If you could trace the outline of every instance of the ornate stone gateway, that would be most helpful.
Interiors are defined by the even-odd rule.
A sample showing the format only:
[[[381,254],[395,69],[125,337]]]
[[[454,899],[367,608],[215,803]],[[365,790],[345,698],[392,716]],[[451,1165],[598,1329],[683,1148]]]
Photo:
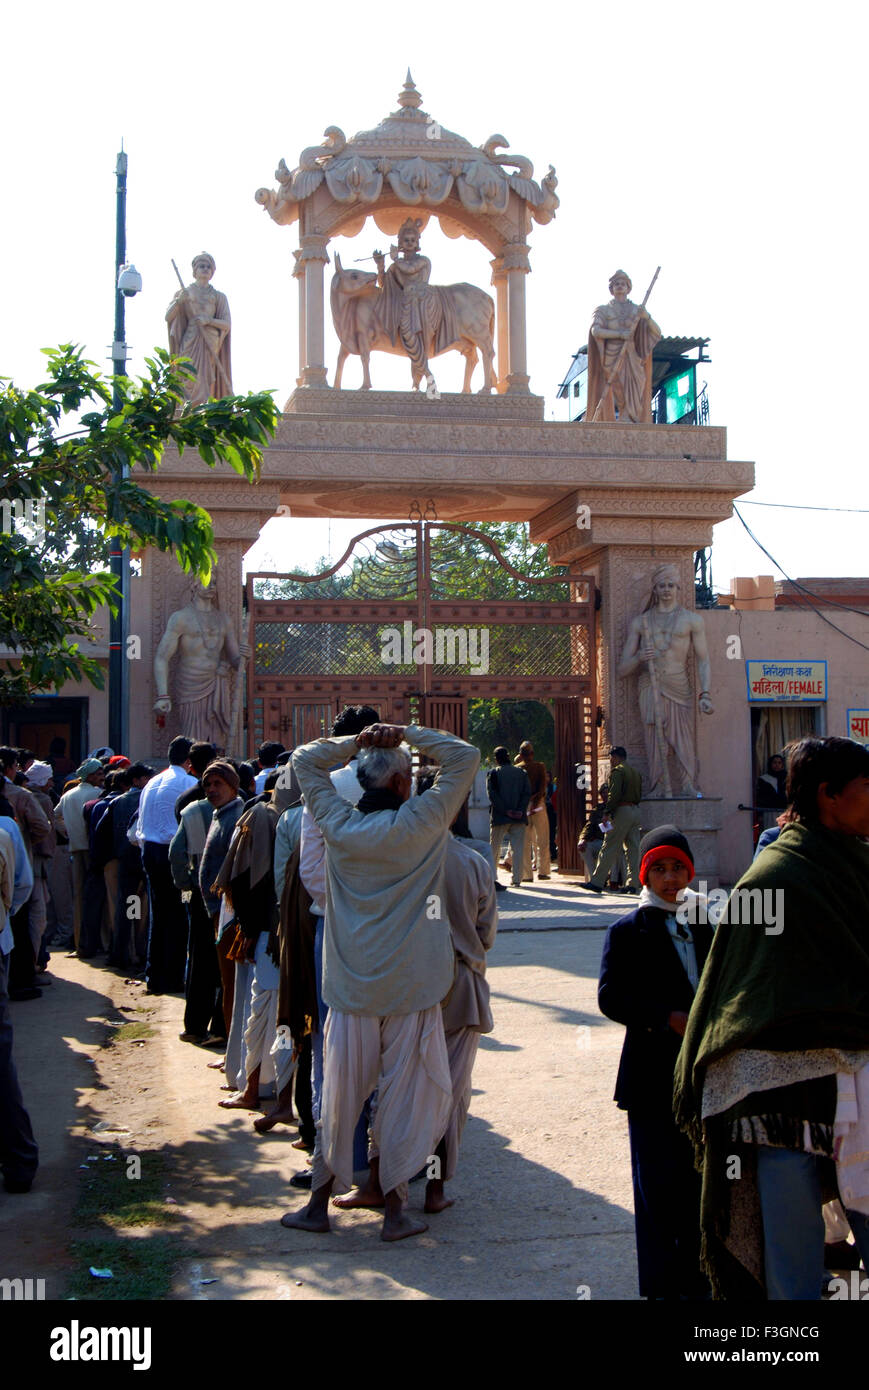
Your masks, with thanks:
[[[576,872],[580,867],[575,843],[596,778],[593,580],[564,566],[541,578],[529,578],[508,563],[493,540],[472,529],[448,524],[423,522],[361,532],[334,566],[318,575],[248,575],[247,606],[252,657],[248,679],[248,739],[251,746],[272,737],[292,746],[323,734],[343,704],[373,703],[383,718],[406,724],[415,720],[466,736],[468,700],[473,698],[538,699],[552,706],[555,724],[560,870]],[[480,595],[472,600],[456,594],[471,588]],[[586,768],[585,777],[577,778],[576,764]],[[480,545],[488,558],[479,563]]]
[[[400,552],[414,549],[414,587],[383,595],[325,587],[342,576],[295,577],[293,593],[249,592],[256,627],[296,625],[276,665],[247,667],[250,699],[245,749],[273,731],[287,744],[319,732],[339,700],[368,698],[400,721],[413,709],[430,723],[460,730],[471,695],[536,695],[555,700],[562,791],[574,782],[573,766],[622,743],[656,799],[642,803],[645,828],[674,819],[689,834],[700,874],[714,875],[721,808],[703,773],[706,751],[728,734],[716,713],[705,620],[692,603],[694,553],[712,543],[712,525],[731,516],[733,499],[753,487],[753,465],[728,459],[724,428],[649,423],[646,368],[657,325],[627,298],[631,281],[623,270],[612,277],[613,301],[595,313],[600,398],[584,424],[545,420],[543,397],[531,394],[526,356],[525,305],[530,232],[553,219],[559,205],[553,168],[537,183],[529,159],[506,153],[507,139],[496,134],[477,146],[422,111],[422,98],[408,75],[395,112],[350,139],[335,125],[290,168],[280,160],[276,187],[255,195],[275,224],[300,228],[293,274],[299,289],[299,373],[256,487],[209,471],[200,459],[169,451],[149,486],[162,497],[190,498],[211,512],[219,557],[216,610],[227,615],[236,637],[218,650],[216,620],[189,615],[175,620],[183,639],[171,660],[172,634],[155,662],[169,622],[190,605],[189,583],[171,556],[147,552],[131,596],[131,631],[143,635],[143,678],[131,687],[135,756],[161,756],[188,706],[208,703],[208,715],[231,730],[247,643],[242,621],[242,560],[269,517],[405,518],[412,515],[413,498],[432,499],[429,515],[456,525],[486,521],[528,522],[532,542],[546,542],[551,564],[577,568],[579,588],[556,601],[528,596],[525,627],[515,627],[521,605],[511,592],[460,604],[438,589],[435,531],[393,541]],[[376,358],[361,391],[330,387],[325,356],[325,275],[331,238],[360,234],[368,218],[395,243],[382,253],[370,228],[363,252],[376,269],[357,271],[334,259],[331,309],[342,353]],[[424,237],[433,217],[445,234],[484,244],[491,256],[492,288],[432,284]],[[454,348],[466,355],[464,393],[441,393],[434,385],[430,360]],[[408,360],[408,391],[377,390],[377,351],[402,352]],[[457,626],[466,630],[466,666],[437,651],[438,631]],[[594,585],[601,601],[592,668],[587,663],[592,625],[587,604]],[[535,633],[524,654],[501,631]],[[488,634],[488,654],[469,643],[471,627]],[[471,376],[482,355],[483,391],[470,395]],[[565,818],[561,845],[573,853]]]

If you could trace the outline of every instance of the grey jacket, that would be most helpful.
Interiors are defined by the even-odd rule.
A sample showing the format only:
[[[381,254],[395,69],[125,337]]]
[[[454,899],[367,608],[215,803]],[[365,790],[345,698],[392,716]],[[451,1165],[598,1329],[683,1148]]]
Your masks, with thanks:
[[[442,765],[437,782],[426,794],[406,801],[399,809],[363,813],[346,801],[330,780],[330,770],[347,762],[357,751],[354,737],[319,740],[294,751],[293,763],[308,809],[320,828],[326,847],[326,885],[323,996],[329,1006],[342,1012],[375,1017],[410,1014],[439,1004],[452,986],[455,966],[446,905],[445,865],[450,826],[470,788],[479,763],[479,751],[456,737],[411,725],[406,729],[406,741]]]
[[[220,911],[220,897],[211,892],[211,886],[217,877],[227,853],[235,825],[245,808],[245,804],[241,797],[237,797],[232,801],[214,811],[199,866],[199,884],[206,910],[212,916]]]

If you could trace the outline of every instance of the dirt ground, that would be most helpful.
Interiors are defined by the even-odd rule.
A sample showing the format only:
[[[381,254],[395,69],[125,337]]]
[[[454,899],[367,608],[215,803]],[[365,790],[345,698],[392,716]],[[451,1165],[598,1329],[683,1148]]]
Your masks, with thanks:
[[[636,1299],[637,1293],[626,1120],[611,1100],[623,1029],[598,1015],[595,994],[605,920],[625,910],[615,901],[581,920],[565,911],[573,895],[551,892],[557,910],[541,918],[515,894],[501,895],[504,921],[488,963],[496,1031],[482,1039],[474,1076],[474,1095],[456,1180],[449,1186],[456,1205],[431,1221],[427,1234],[393,1245],[380,1242],[378,1213],[334,1213],[331,1234],[320,1236],[283,1229],[279,1217],[304,1205],[306,1195],[288,1186],[288,1177],[305,1166],[304,1157],[290,1147],[297,1130],[283,1126],[262,1137],[252,1130],[252,1113],[220,1110],[222,1073],[207,1068],[216,1054],[181,1042],[183,1001],[175,996],[154,997],[113,971],[55,955],[51,967],[55,982],[41,1000],[13,1005],[16,1062],[41,1153],[41,1169],[31,1195],[0,1198],[1,1273],[46,1278],[46,1297],[136,1296],[136,1273],[112,1290],[87,1274],[88,1261],[100,1254],[122,1173],[150,1193],[146,1215],[110,1230],[117,1265],[125,1266],[129,1252],[150,1264],[144,1241],[163,1240],[161,1258],[168,1259],[165,1296],[176,1299]],[[411,1186],[410,1208],[421,1208],[424,1183]],[[99,1213],[101,1187],[105,1187],[107,1212]]]

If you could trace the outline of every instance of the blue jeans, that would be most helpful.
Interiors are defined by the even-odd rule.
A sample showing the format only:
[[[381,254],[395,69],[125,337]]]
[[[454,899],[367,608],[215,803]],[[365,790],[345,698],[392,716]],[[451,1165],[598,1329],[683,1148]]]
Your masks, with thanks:
[[[323,940],[324,932],[324,916],[317,916],[314,943],[315,972],[319,1022],[319,1029],[312,1034],[312,1075],[311,1079],[313,1120],[316,1125],[319,1119],[323,1075],[323,1032],[328,1011],[328,1007],[322,997]]]
[[[236,961],[235,966],[235,982],[231,1025],[226,1047],[224,1067],[226,1082],[238,1090],[243,1090],[246,1086],[244,1037],[250,1012],[251,993],[254,965],[246,961]]]
[[[757,1179],[763,1224],[765,1277],[768,1301],[821,1300],[824,1260],[824,1230],[820,1166],[823,1161],[814,1155],[788,1149],[757,1146]]]

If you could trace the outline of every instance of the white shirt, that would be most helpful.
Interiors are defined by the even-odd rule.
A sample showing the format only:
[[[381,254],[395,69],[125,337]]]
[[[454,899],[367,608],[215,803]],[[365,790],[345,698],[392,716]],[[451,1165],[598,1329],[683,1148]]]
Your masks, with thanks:
[[[678,922],[675,913],[668,913],[666,919],[667,928],[684,969],[695,993],[698,987],[699,977],[694,941],[689,927]]]
[[[180,765],[170,765],[167,769],[150,780],[143,789],[139,804],[136,837],[141,846],[147,841],[169,845],[179,827],[175,814],[175,804],[179,797],[196,784],[196,779],[184,771]]]
[[[263,769],[255,776],[255,785],[256,793],[260,794],[264,791],[265,783],[268,775],[273,769],[269,768],[267,769]]]
[[[325,912],[326,878],[325,847],[321,831],[306,807],[302,819],[299,873],[303,884],[313,899],[311,910],[312,915],[323,916]],[[333,770],[330,775],[334,788],[354,807],[365,792],[356,774],[356,759],[354,758],[346,766]]]
[[[85,781],[68,791],[61,797],[55,812],[55,819],[66,832],[69,838],[69,848],[72,853],[88,850],[88,834],[83,815],[84,806],[91,801],[97,800],[101,794],[101,789]]]

